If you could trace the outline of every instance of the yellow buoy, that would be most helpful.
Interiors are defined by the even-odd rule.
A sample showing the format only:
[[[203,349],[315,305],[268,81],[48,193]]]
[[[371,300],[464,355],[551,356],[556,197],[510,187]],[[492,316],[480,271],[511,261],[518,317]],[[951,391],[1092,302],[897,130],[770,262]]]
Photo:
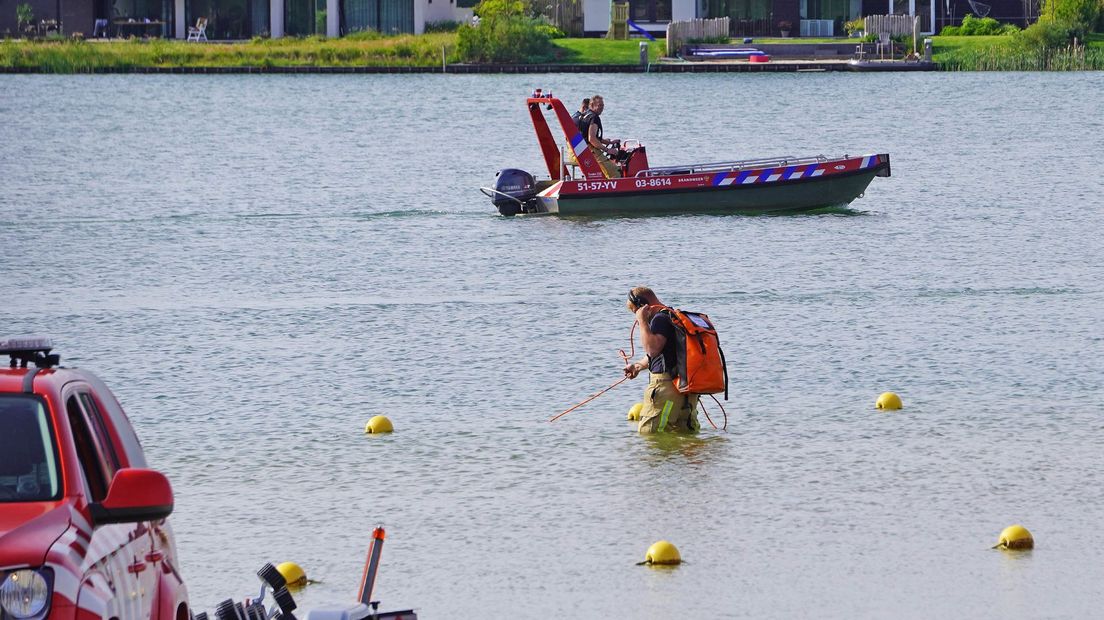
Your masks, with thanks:
[[[1000,534],[998,542],[993,548],[1010,549],[1018,550],[1023,549],[1032,549],[1034,545],[1033,537],[1029,531],[1021,525],[1017,524],[1005,528]]]
[[[896,393],[890,392],[885,392],[878,397],[876,404],[876,408],[882,410],[898,410],[902,408],[902,402],[900,398]]]
[[[632,421],[636,421],[640,420],[641,412],[643,408],[643,403],[637,403],[632,406],[628,412],[627,416],[627,420]]]
[[[384,433],[388,433],[393,432],[393,426],[391,421],[386,416],[380,415],[376,415],[369,420],[365,427],[365,434]]]
[[[301,587],[307,585],[307,577],[303,569],[297,564],[293,562],[283,562],[276,567],[277,571],[283,576],[289,587]]]
[[[647,551],[644,563],[655,565],[676,565],[681,563],[681,557],[677,547],[665,539],[652,544]]]

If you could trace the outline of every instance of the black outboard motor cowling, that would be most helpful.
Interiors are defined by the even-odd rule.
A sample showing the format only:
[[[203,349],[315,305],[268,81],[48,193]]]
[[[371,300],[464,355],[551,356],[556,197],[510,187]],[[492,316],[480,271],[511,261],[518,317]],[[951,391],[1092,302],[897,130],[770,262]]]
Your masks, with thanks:
[[[537,191],[534,177],[526,171],[518,169],[503,169],[496,175],[495,192],[492,201],[494,205],[502,215],[512,216],[524,212],[530,212],[534,210]]]

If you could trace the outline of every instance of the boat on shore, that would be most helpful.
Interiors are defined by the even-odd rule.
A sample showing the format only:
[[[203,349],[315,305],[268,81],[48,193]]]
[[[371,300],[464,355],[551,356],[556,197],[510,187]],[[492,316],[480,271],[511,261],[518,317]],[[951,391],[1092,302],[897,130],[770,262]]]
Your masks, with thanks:
[[[849,71],[864,72],[883,72],[890,71],[894,72],[909,71],[934,71],[938,70],[938,66],[935,62],[919,60],[914,61],[910,60],[889,60],[861,59],[853,58],[848,61],[847,67]]]
[[[621,177],[607,178],[561,100],[537,90],[526,102],[550,177],[538,181],[531,173],[513,167],[499,171],[494,187],[480,187],[502,215],[535,214],[588,215],[722,213],[754,214],[800,212],[847,205],[861,196],[875,177],[891,175],[889,154],[796,157],[787,156],[658,167],[650,167],[645,146],[637,141],[625,141],[616,160]],[[562,131],[564,148],[557,145],[543,111],[552,111]]]

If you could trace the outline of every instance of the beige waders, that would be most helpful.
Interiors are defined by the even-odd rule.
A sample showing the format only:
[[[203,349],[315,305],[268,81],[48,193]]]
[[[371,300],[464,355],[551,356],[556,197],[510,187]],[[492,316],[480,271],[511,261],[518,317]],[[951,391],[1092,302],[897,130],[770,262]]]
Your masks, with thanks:
[[[606,154],[601,149],[591,146],[589,148],[603,171],[606,177],[610,179],[615,178],[620,178],[621,174],[620,169],[617,164],[610,160]]]
[[[645,389],[638,432],[644,434],[663,432],[696,432],[700,427],[697,415],[698,394],[686,395],[678,391],[670,374],[666,373],[659,374],[651,373],[649,385]]]

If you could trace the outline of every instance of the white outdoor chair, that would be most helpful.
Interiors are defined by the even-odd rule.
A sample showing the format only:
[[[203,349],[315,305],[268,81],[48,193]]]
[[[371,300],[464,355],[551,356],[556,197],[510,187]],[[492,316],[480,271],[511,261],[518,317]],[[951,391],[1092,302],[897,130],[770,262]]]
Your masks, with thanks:
[[[196,26],[188,28],[187,41],[208,41],[207,36],[205,32],[208,21],[207,17],[199,17],[196,22]]]
[[[880,59],[884,59],[884,53],[888,47],[890,51],[891,60],[893,55],[892,48],[892,40],[889,33],[882,32],[884,33],[879,33],[879,39],[877,43],[877,50]]]

